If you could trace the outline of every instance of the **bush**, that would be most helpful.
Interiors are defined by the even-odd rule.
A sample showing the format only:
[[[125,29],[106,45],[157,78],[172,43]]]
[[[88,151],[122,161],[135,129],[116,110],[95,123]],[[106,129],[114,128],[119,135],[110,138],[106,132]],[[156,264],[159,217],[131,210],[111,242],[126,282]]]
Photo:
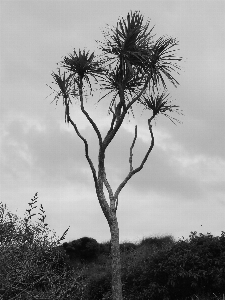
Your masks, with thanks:
[[[155,247],[161,249],[165,247],[166,247],[170,246],[174,244],[174,238],[171,236],[165,236],[161,237],[151,237],[145,238],[141,241],[140,246],[142,246],[144,245],[148,247]]]
[[[178,299],[185,299],[195,294],[202,295],[215,293],[216,294],[224,293],[225,289],[225,238],[224,233],[219,237],[214,237],[209,234],[205,235],[201,234],[198,237],[195,231],[190,235],[189,240],[180,240],[173,245],[170,249],[160,250],[153,255],[146,257],[142,264],[137,265],[135,270],[126,277],[125,282],[125,290],[130,293],[137,294],[143,299]]]
[[[99,253],[99,245],[97,241],[95,239],[87,237],[84,237],[73,241],[69,243],[63,243],[63,246],[69,256],[71,260],[76,259],[83,260],[88,262],[92,261],[97,258],[97,257]]]
[[[32,212],[36,208],[37,196],[37,192],[29,204],[30,209],[27,209],[27,215],[22,221],[16,216],[6,211],[6,206],[2,205],[0,207],[0,286],[1,300],[14,298],[19,300],[32,299],[37,296],[52,299],[61,299],[70,297],[71,299],[82,299],[83,290],[82,289],[85,285],[81,286],[77,279],[80,275],[71,269],[67,263],[64,251],[56,247],[60,241],[64,239],[68,229],[64,233],[61,238],[56,238],[55,233],[50,237],[50,230],[45,222],[45,213],[41,204],[39,222],[35,225],[31,223],[31,218],[36,214]],[[75,296],[70,294],[77,294],[77,298],[73,297]]]
[[[135,244],[128,242],[124,242],[126,243],[120,244],[120,251],[123,252],[129,252],[135,249],[136,249],[137,246]]]
[[[111,251],[111,242],[109,241],[102,243],[99,244],[99,249],[101,254],[110,255]]]
[[[110,294],[111,290],[111,274],[109,273],[101,272],[103,273],[98,273],[92,274],[92,275],[88,283],[88,293],[87,300],[97,300],[104,299],[104,297],[106,294]]]

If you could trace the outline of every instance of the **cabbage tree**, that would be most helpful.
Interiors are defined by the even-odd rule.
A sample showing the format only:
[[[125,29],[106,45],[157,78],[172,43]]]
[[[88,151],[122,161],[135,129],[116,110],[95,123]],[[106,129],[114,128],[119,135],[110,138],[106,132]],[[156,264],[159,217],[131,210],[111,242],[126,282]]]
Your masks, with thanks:
[[[173,122],[179,121],[169,114],[174,111],[179,113],[179,107],[170,102],[168,95],[166,81],[171,82],[176,88],[178,84],[172,73],[178,72],[179,67],[176,63],[182,59],[176,56],[176,47],[178,43],[174,38],[162,36],[154,41],[152,33],[153,28],[149,28],[150,20],[143,24],[143,17],[138,11],[128,13],[126,18],[120,18],[115,27],[109,27],[103,33],[104,42],[98,42],[101,53],[99,56],[84,50],[75,51],[63,58],[57,72],[51,73],[58,88],[54,99],[57,103],[60,97],[65,108],[65,122],[71,124],[79,138],[83,141],[85,149],[85,155],[90,167],[93,177],[96,193],[100,206],[109,226],[111,235],[112,281],[112,300],[122,300],[121,264],[120,259],[119,236],[119,228],[117,217],[119,194],[131,177],[142,170],[154,145],[154,138],[152,124],[153,119],[159,114],[163,114]],[[135,126],[133,142],[130,147],[129,162],[129,172],[114,192],[107,178],[105,166],[105,152],[121,127],[127,114],[134,111],[134,103],[149,111],[149,116],[146,121],[150,137],[149,147],[138,167],[133,166],[133,150],[137,137],[137,126]],[[102,135],[97,125],[85,107],[85,102],[87,98],[87,90],[92,91],[91,77],[104,94],[97,102],[104,101],[110,97],[108,112],[111,119],[108,130],[105,136]],[[79,108],[94,129],[98,139],[98,166],[94,166],[89,154],[89,144],[81,133],[75,120],[71,115],[71,106],[75,100],[79,103]]]

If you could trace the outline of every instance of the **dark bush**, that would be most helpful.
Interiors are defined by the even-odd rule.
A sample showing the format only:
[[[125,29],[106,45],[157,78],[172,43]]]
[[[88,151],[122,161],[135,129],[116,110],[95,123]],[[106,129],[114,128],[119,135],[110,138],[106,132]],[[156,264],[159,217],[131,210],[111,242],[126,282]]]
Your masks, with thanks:
[[[97,241],[95,239],[87,237],[83,237],[83,238],[78,239],[68,243],[64,243],[63,246],[69,256],[71,260],[76,259],[88,261],[92,261],[92,260],[96,259],[99,253],[99,245]]]
[[[170,246],[174,244],[174,238],[171,236],[165,236],[161,237],[153,237],[145,238],[141,241],[140,246],[147,245],[145,246],[151,247],[164,248],[162,247]]]
[[[128,242],[124,242],[126,243],[120,244],[120,251],[123,252],[128,252],[133,250],[136,249],[137,246],[135,244]]]
[[[96,274],[92,275],[88,284],[88,294],[87,299],[90,300],[97,300],[104,299],[103,297],[107,294],[111,292],[111,274],[103,273],[98,273],[100,274]]]
[[[99,245],[100,253],[103,254],[109,255],[111,252],[111,243],[112,242],[108,241],[104,243],[100,243]]]
[[[209,234],[205,235],[201,234],[198,237],[195,231],[190,236],[189,240],[180,240],[174,244],[171,248],[157,251],[154,255],[147,257],[143,263],[138,265],[134,271],[126,276],[125,290],[130,293],[141,295],[142,299],[150,299],[154,300],[159,299],[183,299],[193,296],[194,294],[203,295],[221,294],[225,292],[225,252],[224,233],[219,237],[214,237]]]

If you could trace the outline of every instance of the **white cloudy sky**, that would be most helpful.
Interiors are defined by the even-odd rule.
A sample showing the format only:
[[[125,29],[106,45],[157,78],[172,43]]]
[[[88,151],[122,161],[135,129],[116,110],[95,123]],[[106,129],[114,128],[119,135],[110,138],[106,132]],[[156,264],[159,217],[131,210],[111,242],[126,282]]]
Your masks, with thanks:
[[[1,88],[0,109],[1,119],[0,134],[1,158],[0,177],[0,201],[7,204],[9,210],[22,217],[31,198],[38,192],[39,202],[43,204],[49,225],[59,236],[71,225],[66,240],[87,236],[95,238],[100,242],[111,238],[108,225],[101,210],[95,193],[92,175],[84,155],[84,146],[75,133],[64,121],[64,107],[60,105],[50,104],[54,97],[45,98],[52,92],[46,84],[52,85],[51,71],[56,71],[56,64],[65,55],[80,47],[94,51],[98,48],[95,40],[103,40],[101,31],[107,24],[115,26],[119,16],[126,16],[129,11],[140,10],[146,20],[150,18],[156,36],[169,35],[179,40],[179,55],[184,57],[181,74],[176,76],[181,85],[177,89],[169,85],[170,95],[183,110],[184,116],[178,116],[183,123],[176,126],[161,115],[153,125],[155,137],[155,146],[142,172],[133,177],[121,193],[119,200],[118,215],[120,230],[120,240],[136,241],[145,236],[171,234],[176,238],[189,235],[190,231],[210,232],[218,236],[225,228],[225,92],[224,88],[225,68],[225,1],[219,1],[65,1],[17,1],[1,1]],[[114,190],[128,172],[128,158],[129,150],[134,134],[134,125],[138,124],[138,138],[134,152],[134,161],[137,166],[148,147],[150,138],[147,128],[147,114],[136,107],[135,119],[126,120],[123,126],[107,152],[107,165],[108,176]],[[82,133],[89,140],[91,157],[96,164],[97,148],[97,140],[93,131],[78,112],[78,106],[74,106],[74,117]],[[89,112],[99,126],[102,133],[106,132],[109,121],[107,114],[107,105],[111,102],[109,97],[97,106],[88,103]],[[98,92],[91,102],[96,103],[99,96]]]

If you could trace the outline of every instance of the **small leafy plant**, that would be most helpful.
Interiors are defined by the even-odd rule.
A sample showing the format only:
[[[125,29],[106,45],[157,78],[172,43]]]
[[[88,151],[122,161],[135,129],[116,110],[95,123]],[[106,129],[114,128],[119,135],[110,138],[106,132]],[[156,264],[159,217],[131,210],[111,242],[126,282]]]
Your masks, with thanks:
[[[197,232],[192,232],[188,240],[180,240],[172,245],[168,248],[161,249],[153,253],[146,254],[142,259],[142,263],[137,264],[133,270],[125,279],[125,289],[136,296],[128,299],[182,299],[190,299],[194,295],[203,295],[222,294],[225,290],[225,236],[223,231],[220,237],[213,237],[210,233],[197,235]],[[139,296],[135,295],[138,291]]]
[[[45,212],[41,204],[38,221],[36,224],[32,224],[31,219],[37,214],[33,212],[37,207],[37,201],[38,197],[37,192],[29,204],[29,209],[26,210],[26,215],[22,221],[17,216],[6,211],[6,206],[1,203],[0,208],[0,300],[17,299],[35,299],[36,296],[41,297],[46,297],[43,299],[63,299],[68,296],[74,299],[82,299],[83,289],[85,285],[80,286],[76,279],[80,276],[70,266],[64,251],[60,250],[59,243],[64,239],[69,228],[65,231],[61,237],[57,238],[54,231],[52,237],[50,234],[52,233],[45,221],[46,217]],[[76,293],[76,297],[68,295]]]

